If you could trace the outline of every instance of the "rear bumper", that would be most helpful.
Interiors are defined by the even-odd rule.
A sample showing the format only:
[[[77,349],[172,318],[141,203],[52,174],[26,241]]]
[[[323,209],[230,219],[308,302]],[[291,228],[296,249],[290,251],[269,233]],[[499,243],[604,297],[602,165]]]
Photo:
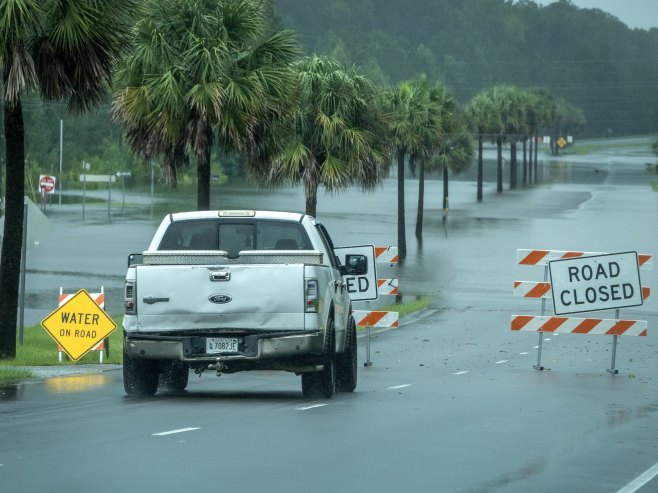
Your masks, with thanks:
[[[205,349],[205,336],[160,336],[126,335],[124,344],[125,350],[129,356],[139,358],[165,360],[173,360],[191,363],[202,363],[215,364],[220,362],[272,360],[308,355],[321,355],[324,344],[324,331],[313,331],[290,334],[270,334],[239,336],[239,351],[234,353],[206,354]],[[219,337],[237,337],[235,336],[215,336]]]

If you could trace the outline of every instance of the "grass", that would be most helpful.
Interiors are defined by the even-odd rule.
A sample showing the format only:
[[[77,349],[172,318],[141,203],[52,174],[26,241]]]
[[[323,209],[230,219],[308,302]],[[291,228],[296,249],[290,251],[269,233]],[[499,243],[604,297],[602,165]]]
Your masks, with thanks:
[[[411,313],[425,309],[430,303],[432,298],[429,296],[422,296],[415,300],[406,302],[405,301],[385,306],[377,310],[386,311],[397,311],[400,318]]]
[[[16,359],[0,361],[0,382],[8,382],[28,378],[33,376],[29,371],[14,367],[31,366],[47,366],[64,365],[95,364],[99,363],[99,351],[91,351],[77,361],[73,361],[64,353],[60,364],[57,344],[41,326],[25,327],[23,345],[17,344]],[[110,354],[104,353],[103,358],[103,363],[112,364],[122,364],[123,344],[121,328],[122,317],[114,318],[117,328],[109,337]]]
[[[400,318],[411,313],[425,309],[430,303],[432,299],[430,296],[422,296],[412,301],[404,301],[376,308],[377,311],[397,311]],[[358,326],[356,330],[360,331],[365,330],[365,327]]]
[[[35,377],[30,371],[23,369],[18,368],[14,368],[10,366],[2,366],[0,369],[0,383],[6,383],[17,382],[28,379]]]

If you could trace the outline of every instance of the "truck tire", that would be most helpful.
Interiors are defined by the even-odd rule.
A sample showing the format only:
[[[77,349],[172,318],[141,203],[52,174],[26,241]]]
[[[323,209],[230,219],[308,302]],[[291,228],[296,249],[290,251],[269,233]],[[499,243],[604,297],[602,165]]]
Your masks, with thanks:
[[[327,325],[327,335],[325,339],[325,344],[324,353],[322,357],[323,370],[316,372],[302,373],[301,377],[302,381],[302,391],[305,398],[331,398],[336,390],[336,368],[335,337],[334,324],[333,319],[330,319]]]
[[[350,315],[347,328],[344,353],[337,356],[336,365],[336,390],[340,392],[353,392],[357,384],[357,349],[356,326],[354,318]]]
[[[189,377],[189,368],[187,364],[175,361],[164,363],[159,379],[158,389],[165,391],[177,393],[183,392],[187,386]]]
[[[155,395],[158,385],[159,374],[157,361],[139,358],[134,358],[130,356],[124,351],[123,360],[123,376],[124,390],[128,396],[142,397]]]

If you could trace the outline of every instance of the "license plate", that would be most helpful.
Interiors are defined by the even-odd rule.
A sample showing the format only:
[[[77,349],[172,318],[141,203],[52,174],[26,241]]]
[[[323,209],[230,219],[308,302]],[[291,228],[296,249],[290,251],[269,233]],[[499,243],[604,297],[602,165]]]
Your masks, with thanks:
[[[206,353],[210,354],[225,353],[238,352],[238,338],[206,338]]]

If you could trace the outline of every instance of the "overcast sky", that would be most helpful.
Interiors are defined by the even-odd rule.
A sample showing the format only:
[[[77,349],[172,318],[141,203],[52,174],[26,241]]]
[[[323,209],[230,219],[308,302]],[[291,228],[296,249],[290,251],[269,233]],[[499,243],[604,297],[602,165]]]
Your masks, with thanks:
[[[658,27],[658,0],[571,0],[571,3],[580,8],[597,8],[613,15],[632,28],[639,28],[648,29],[654,27]],[[535,0],[537,3],[545,5],[552,3],[555,0]]]

